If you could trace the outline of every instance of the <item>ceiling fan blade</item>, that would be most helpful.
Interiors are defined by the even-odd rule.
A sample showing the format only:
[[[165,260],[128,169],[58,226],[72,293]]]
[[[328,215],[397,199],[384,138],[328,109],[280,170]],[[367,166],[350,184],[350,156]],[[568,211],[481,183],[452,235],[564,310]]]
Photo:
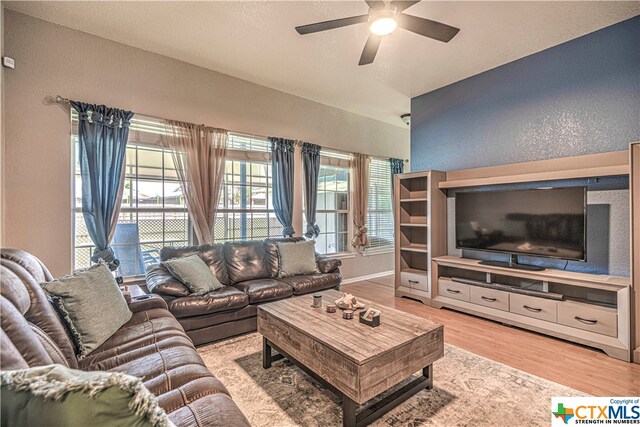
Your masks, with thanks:
[[[364,0],[371,9],[380,8],[384,7],[384,1],[380,0]]]
[[[420,0],[415,0],[417,1],[392,1],[391,4],[394,7],[396,7],[396,12],[399,13],[414,5],[415,4],[420,2]]]
[[[399,27],[423,36],[444,42],[449,42],[460,30],[460,29],[435,21],[424,18],[403,14],[398,14],[397,18]]]
[[[382,37],[370,33],[366,42],[358,65],[364,65],[372,63],[374,60],[381,42]]]
[[[295,28],[298,33],[302,35],[312,33],[324,31],[342,27],[355,24],[367,22],[370,15],[366,14],[364,15],[354,16],[350,17],[321,22],[307,25],[299,26]]]

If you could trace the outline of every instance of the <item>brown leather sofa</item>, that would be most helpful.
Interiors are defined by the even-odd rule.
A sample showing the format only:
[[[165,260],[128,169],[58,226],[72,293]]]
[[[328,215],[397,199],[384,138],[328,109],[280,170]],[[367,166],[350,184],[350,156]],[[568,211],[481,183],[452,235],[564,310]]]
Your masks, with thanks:
[[[173,423],[180,426],[249,426],[248,422],[231,398],[225,386],[209,372],[182,327],[168,310],[165,302],[162,298],[152,295],[133,300],[129,306],[133,314],[132,319],[101,346],[84,359],[78,360],[68,333],[39,284],[52,279],[51,274],[37,258],[21,250],[2,249],[0,261],[0,319],[1,323],[0,346],[0,370],[20,369],[57,363],[76,369],[124,372],[142,379],[149,390],[153,392]]]
[[[223,288],[200,296],[191,296],[189,291],[182,283],[175,279],[162,264],[156,264],[149,267],[146,274],[147,287],[153,293],[160,295],[167,302],[169,309],[183,326],[187,334],[197,345],[256,330],[256,320],[257,306],[262,303],[332,288],[339,288],[342,280],[340,270],[341,260],[318,255],[315,257],[320,274],[303,275],[277,279],[279,265],[276,242],[289,241],[302,241],[302,237],[256,241],[230,242],[219,244],[173,248],[168,246],[161,250],[160,255],[162,261],[177,257],[187,256],[196,253],[201,257],[224,286]]]

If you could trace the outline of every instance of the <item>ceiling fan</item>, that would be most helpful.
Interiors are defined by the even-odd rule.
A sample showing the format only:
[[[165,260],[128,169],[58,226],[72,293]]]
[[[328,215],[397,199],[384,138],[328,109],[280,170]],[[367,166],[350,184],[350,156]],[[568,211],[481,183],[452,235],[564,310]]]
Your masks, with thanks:
[[[365,65],[373,62],[383,37],[393,32],[399,27],[423,36],[447,43],[461,30],[451,26],[424,18],[408,15],[401,12],[421,1],[397,1],[365,0],[369,8],[369,13],[367,14],[332,20],[296,27],[296,31],[302,35],[324,31],[361,23],[368,22],[370,33],[366,42],[358,65]]]

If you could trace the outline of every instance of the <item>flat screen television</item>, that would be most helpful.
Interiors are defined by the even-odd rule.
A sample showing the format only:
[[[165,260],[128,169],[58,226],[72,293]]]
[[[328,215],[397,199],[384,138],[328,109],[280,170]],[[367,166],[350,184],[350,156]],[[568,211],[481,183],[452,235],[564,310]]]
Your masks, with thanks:
[[[506,253],[514,255],[520,254],[534,256],[586,261],[586,187],[575,187],[522,190],[459,192],[455,194],[456,247],[460,249],[468,249]]]

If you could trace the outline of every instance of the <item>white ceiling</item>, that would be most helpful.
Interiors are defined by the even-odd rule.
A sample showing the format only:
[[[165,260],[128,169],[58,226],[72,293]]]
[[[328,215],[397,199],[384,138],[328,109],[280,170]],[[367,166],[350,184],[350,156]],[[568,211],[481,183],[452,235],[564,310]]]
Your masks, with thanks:
[[[295,26],[326,20],[367,13],[368,8],[364,1],[148,2],[2,2],[8,8],[68,27],[164,55],[329,105],[402,126],[399,116],[409,111],[411,98],[506,63],[640,14],[640,2],[598,2],[588,1],[550,2],[455,2],[432,2],[426,0],[407,9],[406,13],[439,21],[461,28],[460,33],[448,44],[431,40],[403,30],[398,30],[383,41],[374,64],[357,66],[368,32],[366,23],[306,36],[296,34]]]

